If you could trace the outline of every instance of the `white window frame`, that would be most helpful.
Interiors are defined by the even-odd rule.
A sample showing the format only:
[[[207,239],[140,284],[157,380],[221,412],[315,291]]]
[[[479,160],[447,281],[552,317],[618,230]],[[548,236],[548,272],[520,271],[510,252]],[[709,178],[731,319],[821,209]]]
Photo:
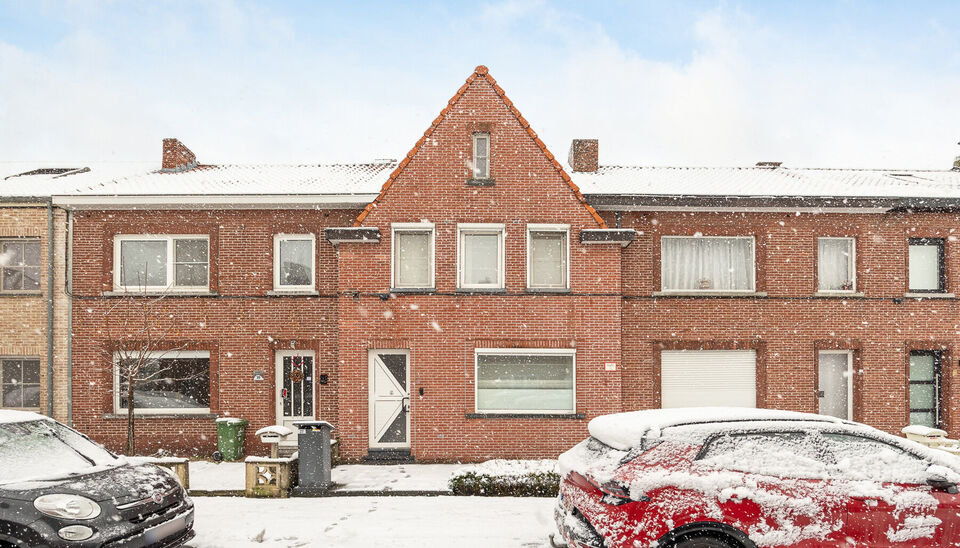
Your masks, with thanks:
[[[660,281],[661,293],[672,294],[698,294],[709,293],[752,294],[757,292],[756,287],[756,274],[757,268],[756,245],[756,236],[719,236],[715,235],[709,236],[677,235],[661,235],[660,257],[661,277]],[[663,258],[663,248],[662,239],[728,239],[751,240],[751,246],[752,267],[751,272],[751,288],[742,290],[734,289],[718,289],[714,288],[706,289],[665,289],[663,286],[663,281],[666,277],[666,263]]]
[[[505,285],[505,240],[506,232],[504,223],[459,223],[457,227],[457,289],[503,289]],[[499,236],[498,245],[498,281],[493,284],[464,284],[463,279],[463,268],[465,247],[463,243],[463,235],[468,234],[493,234],[494,232]]]
[[[856,265],[856,249],[857,243],[855,237],[817,237],[817,287],[816,291],[820,293],[836,293],[840,294],[853,293],[857,292]],[[849,258],[849,270],[851,273],[851,278],[852,288],[848,290],[832,290],[820,288],[819,267],[821,258],[819,252],[819,240],[846,240],[851,242],[851,252]]]
[[[842,354],[847,356],[847,367],[846,371],[848,375],[847,380],[847,420],[854,421],[854,377],[855,373],[853,368],[854,360],[854,351],[847,349],[830,349],[828,350],[819,350],[817,353],[817,365],[818,377],[820,370],[820,354]],[[819,378],[818,381],[818,390],[819,388]]]
[[[147,293],[154,292],[205,292],[209,291],[212,257],[210,247],[210,238],[208,234],[123,234],[114,236],[113,274],[115,291]],[[167,261],[166,268],[167,286],[142,286],[136,285],[128,286],[122,284],[122,268],[121,245],[125,241],[167,241]],[[208,254],[207,263],[207,283],[202,286],[179,286],[175,284],[175,241],[181,239],[201,239],[206,241]]]
[[[434,290],[436,285],[435,276],[436,250],[436,235],[435,224],[431,222],[422,222],[418,223],[391,223],[391,277],[390,282],[391,288],[402,289],[411,289]],[[396,273],[397,269],[397,261],[396,236],[398,232],[429,232],[430,236],[430,247],[431,253],[429,270],[430,276],[429,284],[425,287],[407,286],[401,286],[397,285]]]
[[[134,414],[139,415],[163,415],[196,414],[210,414],[210,408],[178,408],[134,408]],[[186,359],[199,358],[207,358],[209,366],[210,351],[155,351],[146,353],[146,359],[171,359],[182,358]],[[115,351],[113,359],[114,380],[113,385],[113,405],[115,414],[127,414],[127,408],[121,406],[121,387],[119,361],[122,357],[121,353]]]
[[[474,375],[474,411],[479,414],[509,414],[572,415],[577,414],[577,368],[576,349],[513,348],[476,348],[475,352]],[[542,355],[551,355],[570,356],[572,360],[572,398],[573,404],[571,409],[547,410],[540,409],[532,410],[502,410],[480,409],[478,405],[478,379],[479,359],[480,355],[517,355],[521,356]]]
[[[306,233],[298,234],[280,233],[274,235],[274,264],[273,287],[274,291],[280,292],[315,291],[317,277],[316,268],[317,257],[316,256],[316,238],[315,234]],[[309,241],[311,244],[311,280],[309,284],[305,285],[286,285],[281,283],[280,253],[281,241]]]
[[[489,132],[475,132],[472,136],[472,168],[471,178],[474,179],[486,180],[491,178],[491,168],[492,146],[491,136]],[[477,142],[480,137],[487,139],[486,173],[477,173],[477,167],[478,149]]]
[[[527,289],[554,290],[570,289],[570,249],[569,224],[527,224],[526,270],[526,285]],[[557,286],[536,286],[531,283],[532,277],[531,261],[532,241],[534,232],[554,232],[563,233],[565,238],[565,255],[563,259],[565,263],[564,281],[563,285]]]

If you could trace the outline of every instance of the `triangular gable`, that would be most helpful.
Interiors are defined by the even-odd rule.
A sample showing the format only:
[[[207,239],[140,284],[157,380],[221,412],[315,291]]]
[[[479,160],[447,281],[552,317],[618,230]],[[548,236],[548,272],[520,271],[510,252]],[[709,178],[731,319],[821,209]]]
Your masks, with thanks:
[[[378,204],[399,176],[444,119],[451,109],[460,99],[474,81],[478,78],[483,78],[490,84],[503,103],[507,107],[518,122],[536,144],[577,198],[596,221],[601,228],[607,228],[606,223],[593,207],[588,203],[569,175],[546,146],[488,71],[487,66],[479,65],[475,70],[466,80],[465,84],[455,93],[446,106],[391,174],[383,186],[378,196],[364,208],[353,225],[359,227],[366,217]]]

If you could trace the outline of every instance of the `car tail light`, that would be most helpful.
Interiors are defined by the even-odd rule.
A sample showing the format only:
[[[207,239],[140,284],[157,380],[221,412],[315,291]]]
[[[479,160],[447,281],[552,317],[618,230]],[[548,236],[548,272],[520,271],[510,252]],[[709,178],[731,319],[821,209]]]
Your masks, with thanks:
[[[636,499],[631,498],[629,487],[623,485],[615,481],[611,480],[599,485],[594,484],[604,495],[602,501],[610,505],[617,506],[631,502],[638,501],[645,502],[650,500],[649,497],[642,495]]]

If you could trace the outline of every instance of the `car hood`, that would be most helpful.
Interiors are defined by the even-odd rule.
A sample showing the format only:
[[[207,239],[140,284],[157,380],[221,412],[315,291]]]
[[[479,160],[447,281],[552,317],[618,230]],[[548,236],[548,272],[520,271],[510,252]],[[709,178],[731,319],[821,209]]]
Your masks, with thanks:
[[[112,500],[118,505],[148,498],[158,491],[165,492],[177,485],[177,481],[166,471],[157,466],[148,464],[132,465],[122,462],[116,466],[100,467],[82,474],[72,474],[65,477],[40,479],[0,485],[0,499],[6,498],[31,501],[41,495],[55,493],[71,493],[81,495],[98,502]]]

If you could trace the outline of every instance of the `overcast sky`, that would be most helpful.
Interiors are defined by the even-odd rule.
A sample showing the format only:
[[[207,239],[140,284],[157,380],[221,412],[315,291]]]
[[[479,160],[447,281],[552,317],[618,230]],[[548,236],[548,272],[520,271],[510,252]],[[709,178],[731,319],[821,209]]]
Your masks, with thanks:
[[[602,164],[675,165],[751,165],[760,160],[784,161],[789,166],[919,168],[949,168],[960,147],[960,2],[598,2],[572,1],[438,2],[159,2],[0,0],[0,160],[159,160],[162,137],[179,137],[206,163],[318,163],[403,157],[476,65],[484,63],[553,152],[564,159],[572,137],[599,137]]]

